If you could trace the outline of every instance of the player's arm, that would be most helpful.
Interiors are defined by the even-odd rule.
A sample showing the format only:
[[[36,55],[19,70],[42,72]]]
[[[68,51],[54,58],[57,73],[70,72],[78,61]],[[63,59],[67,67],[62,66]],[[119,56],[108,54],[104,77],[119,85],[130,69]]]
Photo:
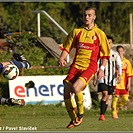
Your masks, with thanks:
[[[97,72],[96,72],[93,77],[93,85],[96,86],[97,84]]]
[[[66,65],[66,61],[65,58],[67,57],[68,53],[67,51],[63,50],[60,56],[58,63],[59,67],[64,67]]]
[[[131,88],[131,77],[128,77],[128,79],[126,88],[129,92]]]
[[[105,58],[100,60],[102,60],[102,63],[98,71],[98,78],[99,80],[103,78],[104,76],[104,70],[107,63],[108,59]]]
[[[98,74],[98,78],[100,81],[103,77],[104,79],[104,70],[108,60],[110,57],[110,49],[109,45],[108,40],[104,32],[101,31],[101,33],[99,37],[100,41],[100,47],[101,45],[100,50],[100,57],[102,61],[102,63],[99,69]]]
[[[128,79],[127,80],[127,84],[126,88],[129,92],[131,88],[131,79],[133,76],[133,72],[132,74],[133,70],[133,69],[130,61],[128,59],[127,64],[128,65],[127,68],[126,72]]]
[[[76,47],[73,45],[77,45],[75,43],[75,34],[76,36],[75,30],[72,30],[68,35],[65,40],[63,44],[64,45],[60,45],[60,48],[62,51],[61,55],[60,55],[58,63],[59,67],[62,67],[66,65],[66,60],[65,59],[68,55],[73,47]]]
[[[118,75],[122,75],[122,62],[120,57],[117,53],[116,55],[116,66],[118,70]]]
[[[121,76],[122,75],[118,74],[117,79],[117,83],[118,85],[121,81]]]
[[[118,70],[117,81],[117,83],[120,83],[121,82],[122,70],[122,62],[120,57],[118,53],[116,53],[116,66]]]

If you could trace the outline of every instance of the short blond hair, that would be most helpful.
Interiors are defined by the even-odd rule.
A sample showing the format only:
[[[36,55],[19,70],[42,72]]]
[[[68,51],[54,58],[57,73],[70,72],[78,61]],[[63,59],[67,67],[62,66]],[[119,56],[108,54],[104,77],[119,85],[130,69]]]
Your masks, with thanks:
[[[86,6],[84,10],[86,11],[87,10],[94,10],[96,15],[96,8],[94,7],[87,6],[87,8]]]

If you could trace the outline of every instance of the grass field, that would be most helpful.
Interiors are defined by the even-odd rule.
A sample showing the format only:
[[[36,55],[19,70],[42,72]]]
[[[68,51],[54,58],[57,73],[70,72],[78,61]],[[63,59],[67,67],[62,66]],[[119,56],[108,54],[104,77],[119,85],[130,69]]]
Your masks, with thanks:
[[[107,110],[106,117],[106,121],[100,121],[98,120],[99,114],[99,110],[85,110],[85,116],[81,125],[72,129],[66,129],[66,127],[70,120],[66,112],[65,108],[59,105],[56,106],[52,105],[45,106],[43,105],[27,105],[22,107],[12,106],[0,106],[0,130],[6,132],[12,131],[16,132],[21,131],[35,132],[39,131],[52,132],[56,131],[67,132],[67,131],[72,132],[82,131],[87,132],[96,131],[100,132],[107,131],[119,131],[132,132],[133,130],[133,112],[132,110],[128,111],[123,111],[121,110],[119,114],[119,119],[112,119],[111,116],[111,112]]]

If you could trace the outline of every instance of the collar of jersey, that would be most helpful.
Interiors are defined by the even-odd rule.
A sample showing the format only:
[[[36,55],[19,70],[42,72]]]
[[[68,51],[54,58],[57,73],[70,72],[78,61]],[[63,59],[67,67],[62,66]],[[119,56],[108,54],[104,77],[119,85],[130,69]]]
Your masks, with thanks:
[[[93,28],[89,29],[87,29],[89,28],[85,26],[87,25],[83,25],[83,29],[84,28],[87,30],[91,30],[98,27],[98,25],[96,23]]]

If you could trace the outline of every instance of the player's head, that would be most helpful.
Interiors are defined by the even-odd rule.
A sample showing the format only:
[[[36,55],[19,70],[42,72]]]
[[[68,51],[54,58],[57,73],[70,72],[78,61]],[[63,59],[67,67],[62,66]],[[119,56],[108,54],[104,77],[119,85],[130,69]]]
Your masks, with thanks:
[[[109,44],[111,50],[114,40],[113,37],[109,35],[107,35],[107,37]]]
[[[121,45],[117,46],[116,49],[117,51],[121,57],[124,55],[125,51],[123,46]]]
[[[96,19],[96,8],[91,7],[87,6],[84,10],[83,19],[84,22],[86,26],[87,25],[93,24],[95,19]]]

